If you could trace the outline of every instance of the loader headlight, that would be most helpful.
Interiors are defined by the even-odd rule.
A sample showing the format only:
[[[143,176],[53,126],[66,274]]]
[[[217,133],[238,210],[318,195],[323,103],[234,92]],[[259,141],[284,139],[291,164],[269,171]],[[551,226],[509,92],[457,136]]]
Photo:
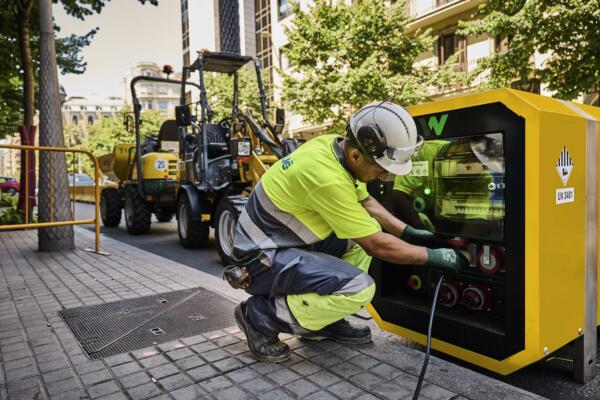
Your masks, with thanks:
[[[241,138],[239,139],[232,139],[230,143],[230,148],[231,152],[234,157],[247,157],[251,155],[252,149],[252,144],[250,138]]]

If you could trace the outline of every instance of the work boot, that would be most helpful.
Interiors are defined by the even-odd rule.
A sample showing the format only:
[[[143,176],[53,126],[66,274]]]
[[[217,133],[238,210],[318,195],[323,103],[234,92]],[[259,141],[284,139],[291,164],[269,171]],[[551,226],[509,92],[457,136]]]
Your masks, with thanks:
[[[341,319],[317,331],[313,331],[307,334],[301,335],[302,338],[310,340],[317,340],[330,339],[338,343],[345,344],[363,344],[371,341],[371,334],[369,326],[359,325],[355,326],[345,319]]]
[[[290,358],[291,352],[289,346],[278,339],[278,335],[270,336],[265,335],[254,328],[247,317],[246,306],[246,302],[241,302],[235,309],[234,315],[238,326],[246,336],[249,349],[254,358],[263,362],[282,362],[286,361]]]

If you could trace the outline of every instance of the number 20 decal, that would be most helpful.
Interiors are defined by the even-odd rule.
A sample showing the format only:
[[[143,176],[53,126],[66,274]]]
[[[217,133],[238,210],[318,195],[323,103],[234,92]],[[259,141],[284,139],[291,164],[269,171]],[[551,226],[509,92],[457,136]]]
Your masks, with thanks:
[[[163,159],[157,159],[155,162],[155,169],[161,171],[163,171],[167,169],[166,161]]]

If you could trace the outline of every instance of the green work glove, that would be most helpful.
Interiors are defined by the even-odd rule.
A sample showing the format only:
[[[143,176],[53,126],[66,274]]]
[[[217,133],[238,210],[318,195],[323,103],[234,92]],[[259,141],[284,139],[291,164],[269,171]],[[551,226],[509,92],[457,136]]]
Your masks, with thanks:
[[[431,268],[439,269],[443,272],[451,272],[458,275],[462,270],[468,266],[468,261],[461,253],[453,249],[447,248],[433,249],[427,248],[428,255],[428,259],[425,265]]]
[[[407,225],[399,238],[411,244],[431,248],[447,247],[448,245],[447,241],[439,237],[434,233],[430,231],[421,229],[416,229],[409,225]]]

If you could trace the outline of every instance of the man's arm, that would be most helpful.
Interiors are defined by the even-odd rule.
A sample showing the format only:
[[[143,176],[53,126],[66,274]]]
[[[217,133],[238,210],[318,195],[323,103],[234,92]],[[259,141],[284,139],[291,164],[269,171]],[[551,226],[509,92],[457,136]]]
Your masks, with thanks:
[[[431,249],[410,244],[387,233],[383,232],[379,232],[365,237],[351,239],[358,244],[371,256],[395,264],[400,264],[423,265],[443,271],[458,274],[468,265],[467,260],[460,253],[453,249],[447,248]]]
[[[419,246],[412,245],[388,233],[381,231],[366,237],[351,239],[359,245],[371,256],[395,264],[405,264],[420,265],[425,264],[428,258],[427,252],[427,248]]]
[[[361,202],[362,205],[372,217],[376,219],[385,231],[408,243],[419,246],[423,246],[431,248],[449,247],[448,240],[439,237],[434,233],[425,229],[416,229],[397,218],[383,207],[376,199],[369,195],[366,199]]]
[[[369,195],[366,199],[361,202],[362,205],[373,218],[377,220],[384,230],[399,239],[407,225],[407,224],[397,218],[386,209],[373,197]]]

